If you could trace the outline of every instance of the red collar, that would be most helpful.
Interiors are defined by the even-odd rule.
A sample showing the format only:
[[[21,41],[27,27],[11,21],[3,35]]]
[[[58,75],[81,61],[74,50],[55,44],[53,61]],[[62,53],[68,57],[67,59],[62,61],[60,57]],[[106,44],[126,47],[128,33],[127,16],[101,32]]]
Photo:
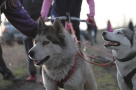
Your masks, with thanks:
[[[64,87],[64,83],[70,78],[74,71],[76,66],[77,55],[76,54],[74,61],[74,67],[73,65],[69,72],[67,76],[65,78],[60,81],[53,80],[57,83],[57,85],[62,88]]]

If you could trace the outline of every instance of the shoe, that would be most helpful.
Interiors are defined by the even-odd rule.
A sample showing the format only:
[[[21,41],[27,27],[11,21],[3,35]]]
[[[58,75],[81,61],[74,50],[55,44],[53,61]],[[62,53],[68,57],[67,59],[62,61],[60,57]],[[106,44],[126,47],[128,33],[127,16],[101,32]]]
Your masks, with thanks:
[[[3,77],[4,80],[9,80],[14,81],[18,81],[21,80],[17,77],[16,77],[11,73],[5,73]]]
[[[36,80],[36,75],[31,75],[25,80],[31,82],[35,82]]]

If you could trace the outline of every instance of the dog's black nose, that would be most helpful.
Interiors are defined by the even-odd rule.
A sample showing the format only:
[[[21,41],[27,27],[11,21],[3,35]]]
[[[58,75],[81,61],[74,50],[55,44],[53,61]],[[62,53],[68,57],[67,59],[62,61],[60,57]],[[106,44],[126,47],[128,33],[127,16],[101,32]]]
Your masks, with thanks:
[[[31,49],[28,53],[30,57],[33,57],[35,54],[36,53],[32,50]]]
[[[107,32],[103,32],[102,35],[104,36],[106,33]]]

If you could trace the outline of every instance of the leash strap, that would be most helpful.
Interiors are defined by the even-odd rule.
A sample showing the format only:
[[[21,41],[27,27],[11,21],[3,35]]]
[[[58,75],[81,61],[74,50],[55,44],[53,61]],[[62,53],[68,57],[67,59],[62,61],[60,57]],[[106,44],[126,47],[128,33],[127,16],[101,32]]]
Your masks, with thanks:
[[[70,22],[65,21],[65,26],[66,30],[68,30],[69,32],[70,28],[68,24]]]
[[[74,71],[76,66],[77,56],[76,54],[74,62],[74,66],[72,66],[72,67],[68,73],[68,74],[65,78],[60,81],[53,80],[55,81],[53,82],[56,82],[59,87],[62,88],[64,87],[64,83],[67,82],[67,81],[72,75]]]

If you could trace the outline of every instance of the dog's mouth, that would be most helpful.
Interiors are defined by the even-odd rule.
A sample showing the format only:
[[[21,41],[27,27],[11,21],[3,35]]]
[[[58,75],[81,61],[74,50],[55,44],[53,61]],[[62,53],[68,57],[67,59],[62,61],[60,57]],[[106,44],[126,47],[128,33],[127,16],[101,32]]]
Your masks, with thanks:
[[[35,60],[33,61],[35,65],[41,65],[45,62],[51,57],[49,56],[45,57],[44,59],[40,60]]]
[[[103,45],[106,47],[115,46],[119,46],[120,44],[120,43],[116,41],[112,41],[107,39],[104,40],[108,41]]]

